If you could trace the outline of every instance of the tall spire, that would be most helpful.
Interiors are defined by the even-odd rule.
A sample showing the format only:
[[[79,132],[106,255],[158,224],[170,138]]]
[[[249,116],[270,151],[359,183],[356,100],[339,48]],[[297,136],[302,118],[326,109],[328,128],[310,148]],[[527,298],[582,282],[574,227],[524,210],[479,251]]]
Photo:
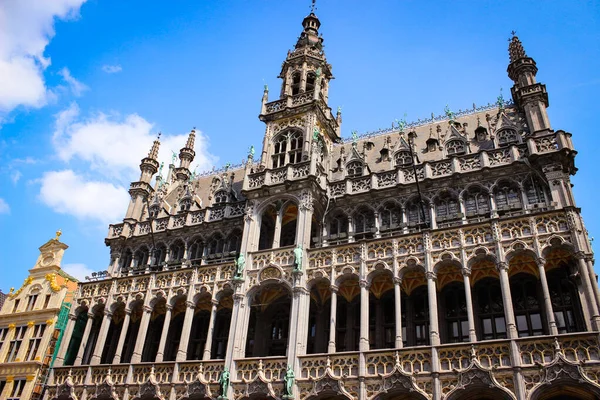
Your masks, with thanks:
[[[509,43],[508,49],[510,62],[507,69],[509,78],[513,80],[514,84],[511,91],[514,102],[518,109],[524,113],[531,133],[541,132],[545,132],[550,129],[550,124],[548,118],[546,109],[549,105],[548,96],[545,85],[536,82],[536,76],[538,69],[535,61],[530,57],[528,57],[522,44],[515,31],[513,31]]]
[[[154,141],[152,146],[148,154],[148,158],[150,158],[156,160],[157,160],[160,143],[160,139],[161,133],[160,131],[157,137]]]
[[[140,166],[141,174],[139,181],[149,183],[153,175],[158,171],[159,165],[158,160],[157,162],[160,143],[160,139],[161,133],[159,133],[157,137],[154,141],[152,146],[146,158],[142,159]]]
[[[177,178],[183,180],[188,180],[191,174],[189,168],[195,156],[194,146],[195,142],[195,137],[196,131],[195,126],[189,133],[185,146],[186,147],[181,148],[179,153],[180,165],[175,171]]]

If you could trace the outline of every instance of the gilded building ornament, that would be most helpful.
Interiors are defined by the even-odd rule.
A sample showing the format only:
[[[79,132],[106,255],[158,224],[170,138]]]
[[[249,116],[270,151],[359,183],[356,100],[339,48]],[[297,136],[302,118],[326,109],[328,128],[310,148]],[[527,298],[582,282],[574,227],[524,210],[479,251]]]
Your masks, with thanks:
[[[55,292],[58,292],[61,288],[61,286],[57,283],[56,278],[56,274],[54,273],[48,273],[50,274],[46,274],[45,279],[49,282],[51,290]]]
[[[28,276],[24,281],[23,285],[15,292],[13,292],[9,293],[9,296],[11,299],[19,295],[23,290],[26,287],[33,281],[33,277],[32,276]]]

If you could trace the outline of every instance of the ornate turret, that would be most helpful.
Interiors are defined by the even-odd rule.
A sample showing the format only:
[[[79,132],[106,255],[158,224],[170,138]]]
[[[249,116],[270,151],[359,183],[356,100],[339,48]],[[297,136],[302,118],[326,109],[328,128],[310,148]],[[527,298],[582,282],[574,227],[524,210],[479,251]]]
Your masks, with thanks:
[[[549,104],[545,85],[536,82],[536,76],[538,69],[534,60],[530,57],[528,57],[519,38],[514,33],[509,44],[509,53],[510,63],[507,70],[510,79],[515,83],[511,89],[514,102],[520,111],[524,113],[531,133],[544,132],[551,129],[546,110]]]
[[[142,160],[140,166],[141,173],[139,181],[131,183],[129,191],[131,198],[130,203],[124,220],[139,220],[142,214],[144,203],[154,191],[150,184],[153,176],[157,173],[159,168],[158,155],[160,144],[160,138],[161,134],[159,133],[150,150],[147,157]]]
[[[193,128],[190,133],[186,142],[186,145],[180,151],[179,156],[180,162],[180,166],[175,171],[177,179],[182,180],[188,180],[191,174],[189,168],[195,156],[194,146],[196,130]]]

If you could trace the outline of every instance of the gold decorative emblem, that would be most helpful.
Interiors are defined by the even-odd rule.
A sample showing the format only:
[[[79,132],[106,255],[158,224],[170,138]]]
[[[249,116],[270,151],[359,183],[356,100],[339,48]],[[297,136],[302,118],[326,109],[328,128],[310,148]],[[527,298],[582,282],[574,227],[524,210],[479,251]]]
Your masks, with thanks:
[[[12,323],[8,325],[8,328],[11,329],[15,329],[16,325],[13,323]]]
[[[46,325],[48,325],[48,326],[53,324],[54,322],[54,320],[53,319],[49,319],[47,320],[46,321]]]
[[[56,281],[56,274],[54,273],[48,273],[50,274],[46,274],[45,278],[49,283],[52,290],[52,291],[57,292],[61,289],[61,287]]]
[[[33,327],[35,325],[35,321],[29,321],[27,324],[28,327]]]

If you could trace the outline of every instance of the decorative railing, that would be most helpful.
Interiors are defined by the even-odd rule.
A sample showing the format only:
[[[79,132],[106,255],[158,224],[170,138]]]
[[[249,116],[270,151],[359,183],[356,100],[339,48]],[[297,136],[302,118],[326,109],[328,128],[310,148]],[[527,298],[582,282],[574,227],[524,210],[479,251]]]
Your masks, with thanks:
[[[294,246],[287,246],[282,248],[274,249],[264,250],[251,253],[252,261],[251,270],[258,270],[263,268],[271,264],[275,264],[281,266],[285,266],[292,265],[294,261],[294,257],[293,250]]]
[[[200,373],[204,380],[210,383],[217,383],[221,372],[223,371],[224,365],[224,360],[212,360],[208,361],[183,361],[178,363],[179,369],[178,382],[194,382]]]
[[[566,359],[577,363],[600,362],[600,347],[597,334],[576,333],[571,335],[561,335],[556,338],[535,338],[521,339],[518,344],[522,365],[527,366],[527,365],[544,364],[551,362],[555,357],[557,352],[561,351],[564,355]]]
[[[425,347],[418,347],[395,350],[381,350],[371,351],[365,354],[366,376],[376,376],[389,373],[393,370],[396,365],[400,365],[403,371],[413,374],[431,372],[432,368],[432,352],[431,348]]]
[[[323,377],[328,370],[332,376],[340,378],[349,378],[358,377],[359,353],[354,352],[350,353],[337,353],[329,355],[321,355],[299,356],[300,368],[301,370],[300,379],[317,379]]]
[[[235,360],[236,368],[236,375],[234,380],[239,381],[253,381],[261,371],[266,380],[271,381],[282,381],[285,375],[287,365],[287,361],[286,357],[266,357],[264,358],[250,358]]]
[[[243,187],[244,190],[248,190],[260,188],[264,185],[273,185],[282,183],[286,181],[291,181],[307,177],[310,173],[311,164],[310,161],[306,161],[299,163],[286,165],[286,166],[274,169],[267,169],[262,171],[249,174],[247,176],[244,180]]]
[[[283,110],[287,108],[300,106],[309,103],[313,101],[315,96],[314,91],[310,91],[301,93],[271,102],[265,104],[265,108],[266,114],[276,113]]]

